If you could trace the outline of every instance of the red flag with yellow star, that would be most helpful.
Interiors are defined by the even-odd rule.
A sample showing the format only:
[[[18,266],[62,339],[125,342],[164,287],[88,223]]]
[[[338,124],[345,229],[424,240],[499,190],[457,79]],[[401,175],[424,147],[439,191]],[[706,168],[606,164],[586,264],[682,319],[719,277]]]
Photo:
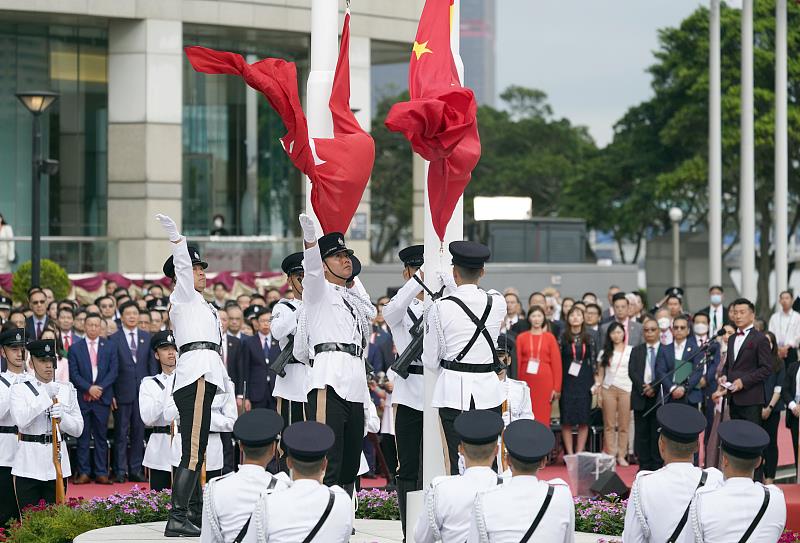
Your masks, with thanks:
[[[391,109],[384,124],[390,130],[400,132],[410,141],[415,152],[430,162],[427,180],[430,206],[434,228],[440,240],[444,239],[445,231],[457,203],[470,180],[472,171],[480,159],[480,143],[477,125],[477,105],[472,91],[461,85],[450,46],[451,7],[453,0],[426,0],[413,47],[409,69],[409,81],[410,101],[396,104]]]
[[[308,176],[312,182],[311,199],[312,205],[324,233],[347,231],[367,184],[374,161],[374,140],[360,127],[349,105],[350,91],[349,47],[350,27],[350,12],[346,11],[340,50],[328,107],[332,115],[334,138],[314,138],[311,146],[306,120],[299,97],[295,64],[281,59],[268,58],[250,65],[240,55],[196,46],[184,49],[195,71],[216,74],[240,75],[249,86],[261,92],[281,118],[288,132],[281,140],[284,149],[296,167]]]

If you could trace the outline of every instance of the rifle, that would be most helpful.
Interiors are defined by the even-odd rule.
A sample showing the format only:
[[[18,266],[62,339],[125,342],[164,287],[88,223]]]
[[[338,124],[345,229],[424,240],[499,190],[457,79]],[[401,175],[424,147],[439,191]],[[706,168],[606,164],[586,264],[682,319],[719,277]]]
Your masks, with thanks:
[[[396,373],[403,379],[407,379],[409,375],[408,369],[412,362],[420,359],[423,350],[424,330],[424,318],[420,317],[418,321],[407,307],[407,311],[414,322],[410,332],[412,340],[408,346],[394,362],[390,367]],[[444,286],[436,293],[432,292],[415,274],[411,277],[417,281],[430,296],[433,302],[442,297],[444,290]]]
[[[269,364],[269,368],[281,377],[286,377],[285,367],[289,364],[296,361],[293,356],[294,335],[289,335],[287,344],[274,361]]]
[[[61,456],[59,434],[59,419],[52,418],[52,459],[55,471],[55,504],[60,505],[65,503],[65,492],[64,485],[61,462]],[[59,399],[53,398],[53,404],[57,404]]]

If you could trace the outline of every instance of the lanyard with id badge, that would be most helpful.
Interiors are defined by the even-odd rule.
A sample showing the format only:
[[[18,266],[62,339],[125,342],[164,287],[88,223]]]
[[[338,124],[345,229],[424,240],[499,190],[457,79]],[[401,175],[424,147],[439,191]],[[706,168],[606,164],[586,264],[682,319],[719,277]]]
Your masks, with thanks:
[[[537,350],[535,356],[533,356],[533,349],[534,351],[533,342],[533,336],[532,332],[530,336],[530,346],[531,358],[529,358],[527,368],[527,373],[534,375],[538,374],[540,365],[540,359],[541,347],[543,342],[544,334],[539,335],[540,339]]]
[[[584,343],[580,343],[581,347],[581,356],[579,360],[577,357],[577,353],[576,344],[580,341],[576,341],[571,344],[572,350],[572,360],[568,369],[568,374],[574,377],[578,377],[582,366],[582,362],[585,356],[586,347]]]

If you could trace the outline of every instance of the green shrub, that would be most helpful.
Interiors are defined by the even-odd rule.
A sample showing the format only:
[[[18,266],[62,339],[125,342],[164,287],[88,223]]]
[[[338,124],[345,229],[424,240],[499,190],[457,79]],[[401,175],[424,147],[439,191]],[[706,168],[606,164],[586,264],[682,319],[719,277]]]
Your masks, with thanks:
[[[52,289],[55,300],[61,300],[67,297],[71,290],[71,283],[66,271],[59,264],[47,259],[42,259],[40,273],[40,287]],[[27,299],[27,292],[31,285],[31,271],[32,265],[31,261],[27,261],[19,266],[12,279],[13,283],[12,292],[12,296],[15,301],[19,302]]]

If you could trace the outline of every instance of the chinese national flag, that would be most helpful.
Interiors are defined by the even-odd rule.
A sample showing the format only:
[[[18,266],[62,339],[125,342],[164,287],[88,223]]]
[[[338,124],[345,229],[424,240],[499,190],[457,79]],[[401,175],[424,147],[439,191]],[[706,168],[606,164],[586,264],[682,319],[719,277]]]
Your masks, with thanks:
[[[409,66],[409,81],[410,101],[396,104],[391,109],[384,124],[390,130],[403,133],[417,153],[430,162],[428,177],[429,202],[435,230],[441,241],[456,205],[470,180],[472,171],[480,159],[480,143],[477,125],[477,105],[472,91],[460,83],[450,46],[451,0],[427,0],[421,16]]]
[[[241,76],[249,86],[261,92],[281,118],[288,132],[280,141],[294,165],[309,177],[312,183],[311,202],[324,233],[336,231],[343,232],[347,230],[365,189],[374,163],[374,142],[370,135],[361,128],[349,106],[350,90],[349,56],[350,14],[346,12],[340,50],[329,103],[334,129],[334,138],[314,138],[314,150],[310,144],[306,119],[299,97],[295,64],[281,59],[268,58],[250,65],[239,55],[195,46],[186,48],[187,57],[196,71],[215,74],[229,74]]]

